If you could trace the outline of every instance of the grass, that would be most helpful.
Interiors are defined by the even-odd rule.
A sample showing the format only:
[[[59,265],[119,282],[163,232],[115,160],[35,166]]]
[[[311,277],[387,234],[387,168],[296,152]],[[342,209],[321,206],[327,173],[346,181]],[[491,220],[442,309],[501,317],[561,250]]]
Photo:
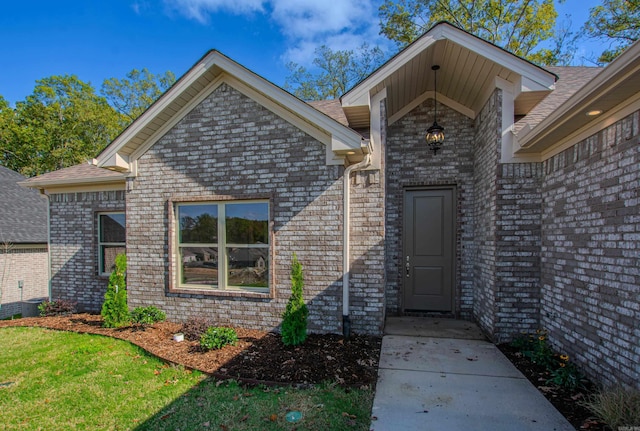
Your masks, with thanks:
[[[0,333],[0,420],[4,430],[232,430],[288,430],[293,428],[312,430],[369,430],[373,392],[369,390],[348,390],[332,385],[325,385],[307,389],[257,387],[245,388],[235,382],[221,382],[199,373],[168,365],[127,342],[102,336],[61,332],[38,328],[1,328]],[[303,418],[297,423],[286,422],[285,415],[293,410],[302,412]]]
[[[594,413],[597,417],[608,425],[611,429],[616,430],[621,429],[625,427],[634,428],[640,425],[640,391],[618,386],[605,390],[599,392],[589,397],[588,401],[581,403]]]

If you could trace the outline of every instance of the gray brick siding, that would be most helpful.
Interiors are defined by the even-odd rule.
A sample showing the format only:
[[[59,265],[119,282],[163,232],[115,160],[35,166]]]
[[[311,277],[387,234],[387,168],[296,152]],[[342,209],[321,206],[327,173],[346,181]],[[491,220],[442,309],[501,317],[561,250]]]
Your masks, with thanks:
[[[314,332],[342,332],[342,167],[325,165],[325,146],[228,85],[223,84],[187,115],[139,160],[138,175],[127,197],[127,248],[129,259],[128,278],[130,306],[155,305],[165,310],[171,319],[184,320],[193,316],[207,316],[219,323],[277,331],[290,291],[290,262],[294,251],[304,267],[305,283],[304,296],[309,308],[309,331]],[[268,295],[178,293],[168,291],[175,272],[169,263],[174,261],[170,247],[170,202],[196,197],[215,199],[239,199],[266,197],[270,200],[272,215],[272,294]],[[354,202],[352,231],[354,272],[352,276],[353,332],[380,333],[383,310],[378,303],[383,291],[381,206],[382,192],[374,174],[359,174],[353,193]],[[363,261],[374,264],[361,273]]]
[[[48,267],[48,253],[46,244],[40,244],[27,246],[6,244],[0,244],[0,281],[1,297],[0,320],[22,313],[22,301],[33,299],[48,298],[48,282],[49,278]],[[23,281],[23,288],[19,289],[19,281]]]
[[[445,128],[446,140],[442,149],[435,156],[430,152],[424,138],[427,129],[433,122],[433,100],[429,99],[392,125],[386,131],[385,165],[386,173],[385,181],[386,187],[386,277],[387,281],[386,306],[389,313],[397,314],[403,310],[402,297],[402,269],[401,261],[403,250],[402,236],[403,204],[404,191],[409,187],[426,187],[438,185],[454,186],[456,190],[457,225],[456,230],[456,314],[463,318],[471,318],[473,297],[473,269],[472,256],[473,230],[473,165],[474,125],[472,120],[457,112],[443,105],[438,105],[438,123]]]
[[[605,384],[622,383],[640,388],[640,211],[638,191],[640,187],[640,111],[629,116],[544,162],[545,177],[542,186],[542,233],[541,276],[542,282],[541,325],[549,331],[550,340],[558,350],[566,352],[586,370],[590,377]]]
[[[97,213],[102,212],[125,210],[125,191],[107,191],[101,192],[67,193],[50,195],[50,215],[51,287],[53,299],[60,298],[78,302],[78,310],[83,311],[99,312],[101,307],[109,278],[98,275]]]
[[[473,301],[473,315],[483,330],[488,334],[493,334],[496,323],[496,252],[496,216],[497,165],[500,157],[501,133],[501,107],[502,93],[498,89],[492,95],[476,118],[477,137],[474,147],[474,170],[473,175],[475,198],[473,205],[474,226],[473,263],[474,294]]]

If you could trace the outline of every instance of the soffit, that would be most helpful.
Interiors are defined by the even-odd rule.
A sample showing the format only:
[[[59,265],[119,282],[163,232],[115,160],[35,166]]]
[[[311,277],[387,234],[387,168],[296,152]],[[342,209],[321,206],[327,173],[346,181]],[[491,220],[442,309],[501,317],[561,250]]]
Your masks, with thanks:
[[[476,115],[481,109],[496,86],[497,77],[510,82],[516,87],[516,115],[523,115],[535,106],[552,90],[556,78],[553,74],[511,54],[500,48],[446,23],[439,23],[424,35],[343,96],[341,100],[351,127],[364,127],[369,121],[368,99],[383,89],[387,88],[387,118],[393,118],[432,95],[434,88],[434,73],[430,67],[439,65],[436,90],[440,101],[466,114]]]
[[[362,153],[362,137],[351,129],[326,115],[216,51],[211,51],[206,55],[182,77],[145,112],[116,138],[97,158],[98,166],[124,171],[131,171],[131,164],[177,122],[215,89],[223,80],[266,107],[327,145],[327,162],[333,164],[341,164],[343,156],[339,152],[353,151]]]
[[[517,134],[518,147],[515,154],[543,153],[555,147],[565,144],[574,136],[578,136],[581,130],[591,129],[593,125],[602,124],[608,118],[614,118],[617,112],[623,109],[630,104],[637,103],[640,98],[640,43],[636,43],[600,72],[585,85],[577,91],[549,115],[533,127],[524,127]],[[595,109],[603,111],[601,115],[594,117],[586,115],[587,112]]]

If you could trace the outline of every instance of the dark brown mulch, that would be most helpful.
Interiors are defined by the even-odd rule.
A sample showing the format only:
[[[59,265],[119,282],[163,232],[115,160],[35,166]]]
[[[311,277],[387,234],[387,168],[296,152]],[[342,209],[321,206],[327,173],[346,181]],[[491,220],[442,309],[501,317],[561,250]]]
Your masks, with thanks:
[[[527,378],[567,419],[577,430],[602,431],[611,431],[608,427],[594,418],[593,414],[587,409],[579,404],[592,393],[596,392],[596,387],[589,381],[584,382],[583,388],[574,390],[567,389],[553,384],[549,382],[550,375],[546,368],[540,365],[533,363],[515,348],[507,344],[502,344],[497,346],[507,357]]]
[[[196,341],[175,342],[172,335],[180,331],[181,325],[173,322],[161,322],[145,328],[131,327],[116,329],[103,328],[101,316],[89,314],[76,314],[68,316],[28,318],[0,321],[0,326],[33,326],[84,333],[100,334],[129,341],[164,360],[208,373],[221,378],[233,378],[246,383],[262,383],[304,385],[331,381],[345,386],[374,387],[377,379],[377,371],[381,342],[381,338],[355,335],[347,339],[337,335],[324,335],[310,334],[302,346],[294,347],[284,346],[279,335],[262,331],[235,328],[239,339],[235,346],[227,346],[220,350],[202,351]]]

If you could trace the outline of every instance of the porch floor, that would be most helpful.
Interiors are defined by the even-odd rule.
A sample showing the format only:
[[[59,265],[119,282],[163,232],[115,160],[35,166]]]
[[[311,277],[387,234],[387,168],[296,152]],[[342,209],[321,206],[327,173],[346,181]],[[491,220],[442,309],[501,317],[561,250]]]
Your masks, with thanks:
[[[396,335],[439,338],[479,340],[485,340],[486,338],[478,326],[472,322],[447,318],[421,317],[413,317],[403,316],[397,317],[394,316],[386,318],[384,331],[384,335]]]

